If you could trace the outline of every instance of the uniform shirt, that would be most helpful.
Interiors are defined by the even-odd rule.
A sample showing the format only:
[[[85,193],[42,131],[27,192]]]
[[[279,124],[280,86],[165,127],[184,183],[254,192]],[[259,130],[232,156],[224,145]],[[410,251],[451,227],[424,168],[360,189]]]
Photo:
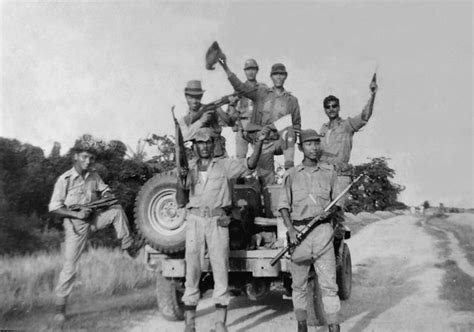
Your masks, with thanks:
[[[222,126],[226,125],[222,119],[215,113],[212,120],[208,124],[204,125],[203,121],[199,119],[193,123],[190,123],[191,114],[195,112],[190,110],[187,115],[179,119],[178,123],[179,123],[182,133],[184,141],[189,141],[193,139],[195,135],[199,128],[204,127],[208,127],[212,128],[216,138],[221,135],[222,130]]]
[[[232,115],[233,119],[237,119],[237,117],[240,117],[244,131],[251,118],[254,110],[254,104],[253,100],[246,97],[242,97],[239,101],[236,108],[237,113]],[[254,87],[268,87],[263,83],[258,83],[260,82],[253,83],[249,81],[247,81],[243,84]]]
[[[278,210],[285,208],[289,210],[290,214],[292,220],[301,220],[315,217],[323,212],[323,211],[335,197],[339,194],[336,188],[337,174],[334,169],[334,166],[324,163],[318,163],[317,166],[305,166],[302,164],[292,168],[286,172],[283,181],[283,190],[280,195],[279,199]],[[315,202],[311,199],[310,194],[314,198]]]
[[[198,208],[209,207],[210,209],[223,208],[231,206],[232,200],[230,188],[230,180],[246,174],[249,172],[246,159],[213,158],[208,166],[206,176],[202,176],[198,169],[197,160],[191,160],[190,167],[187,183],[188,181],[190,192],[187,208]]]
[[[75,204],[86,204],[98,199],[98,197],[110,189],[103,181],[96,171],[88,171],[83,178],[74,167],[64,173],[57,179],[50,202],[48,208],[50,212],[63,207],[68,207]]]
[[[368,122],[362,119],[362,114],[355,117],[344,119],[339,118],[335,121],[335,125],[331,130],[329,127],[329,122],[324,124],[321,128],[320,133],[322,135],[321,142],[323,153],[321,157],[321,161],[334,165],[341,169],[346,168],[349,162],[352,148],[353,135],[364,126]]]
[[[296,129],[301,129],[301,119],[300,110],[297,98],[287,91],[283,91],[281,95],[277,93],[275,88],[269,88],[265,85],[258,85],[256,90],[249,92],[243,95],[254,102],[254,110],[251,118],[251,122],[262,126],[272,124],[277,120],[286,115],[291,114],[293,127]],[[248,82],[244,83],[240,81],[236,75],[232,73],[228,78],[234,89],[238,92],[247,91],[253,88],[253,85]]]

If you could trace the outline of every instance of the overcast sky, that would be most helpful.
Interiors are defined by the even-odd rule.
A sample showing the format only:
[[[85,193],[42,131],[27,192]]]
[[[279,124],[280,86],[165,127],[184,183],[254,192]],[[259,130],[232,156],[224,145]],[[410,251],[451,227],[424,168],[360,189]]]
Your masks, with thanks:
[[[304,127],[319,129],[325,119],[321,100],[331,93],[341,98],[341,115],[345,117],[359,114],[369,97],[368,85],[376,66],[379,86],[373,117],[365,128],[355,136],[351,163],[361,163],[372,157],[385,156],[390,158],[389,165],[397,171],[394,181],[407,187],[400,198],[408,204],[420,204],[426,199],[435,204],[474,206],[473,192],[472,29],[472,2],[315,2],[278,3],[270,2],[187,2],[171,3],[152,1],[28,3],[1,1],[1,102],[0,135],[37,145],[49,153],[54,141],[61,142],[64,153],[80,134],[89,133],[107,140],[118,138],[135,149],[138,140],[150,134],[173,134],[170,106],[175,105],[179,116],[186,112],[183,90],[187,80],[201,78],[205,90],[204,103],[233,92],[222,70],[205,71],[203,57],[212,41],[217,40],[227,55],[230,67],[242,78],[244,60],[253,56],[260,65],[259,80],[270,84],[269,69],[274,62],[284,62],[289,73],[286,88],[299,99]],[[228,129],[229,151],[234,152],[232,132]]]

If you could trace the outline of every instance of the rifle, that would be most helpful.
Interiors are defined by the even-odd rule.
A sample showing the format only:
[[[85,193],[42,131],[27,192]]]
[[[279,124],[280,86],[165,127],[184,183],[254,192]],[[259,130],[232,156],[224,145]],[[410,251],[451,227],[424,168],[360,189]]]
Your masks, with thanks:
[[[187,203],[189,199],[189,190],[186,190],[186,178],[181,177],[181,170],[188,170],[189,168],[188,162],[185,149],[183,136],[181,130],[179,123],[175,116],[174,111],[175,106],[173,105],[171,110],[174,121],[175,127],[175,157],[178,176],[179,181],[178,186],[176,193],[176,200],[178,204],[178,207],[184,207]]]
[[[350,189],[352,185],[356,183],[364,174],[360,174],[357,178],[352,181],[337,197],[324,209],[323,213],[317,216],[305,226],[301,232],[297,236],[297,244],[290,243],[285,247],[271,260],[270,265],[273,266],[289,251],[294,248],[298,246],[314,228],[323,223],[322,215],[333,207]]]
[[[196,112],[190,116],[190,119],[189,124],[192,124],[202,117],[203,114],[209,111],[215,110],[217,108],[230,103],[229,97],[240,97],[246,94],[254,91],[258,88],[256,87],[253,88],[248,90],[244,90],[239,92],[234,92],[233,94],[227,95],[224,96],[219,99],[207,104],[201,106],[201,108]]]
[[[84,208],[95,210],[109,207],[118,203],[118,200],[113,196],[111,197],[104,198],[85,204],[76,204],[69,206],[69,209],[74,211],[78,211]]]

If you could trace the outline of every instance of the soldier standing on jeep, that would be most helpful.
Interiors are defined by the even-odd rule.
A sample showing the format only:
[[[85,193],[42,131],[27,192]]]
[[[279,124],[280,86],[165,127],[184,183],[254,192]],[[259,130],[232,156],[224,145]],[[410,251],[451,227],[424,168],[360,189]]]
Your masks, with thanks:
[[[121,241],[123,250],[127,251],[131,257],[135,257],[138,251],[131,236],[128,220],[121,206],[116,204],[104,210],[94,212],[88,208],[72,209],[73,205],[83,205],[95,201],[100,198],[107,198],[113,196],[109,188],[102,180],[98,173],[91,168],[96,154],[95,141],[83,138],[76,141],[73,150],[74,163],[72,168],[61,175],[56,182],[49,206],[49,211],[56,215],[64,218],[63,223],[65,234],[64,252],[65,260],[61,271],[56,289],[56,314],[53,320],[61,325],[65,320],[66,306],[68,297],[72,290],[77,270],[77,264],[86,244],[87,238],[91,228],[100,229],[112,224],[116,230],[117,236]]]
[[[348,186],[351,182],[351,168],[349,164],[350,156],[352,148],[353,135],[363,127],[368,121],[372,114],[374,102],[377,90],[376,78],[375,73],[370,85],[371,95],[366,105],[360,114],[352,118],[343,119],[339,116],[340,108],[340,103],[338,98],[332,95],[325,98],[323,102],[324,109],[329,121],[322,125],[321,129],[323,153],[320,160],[334,165],[338,174],[338,186],[342,189]]]
[[[341,209],[337,205],[327,213],[323,211],[339,193],[337,189],[337,175],[333,166],[319,161],[321,153],[320,137],[315,130],[310,129],[301,131],[299,148],[304,154],[303,163],[287,171],[284,177],[284,189],[280,196],[278,207],[284,222],[288,230],[289,240],[293,243],[298,243],[297,234],[307,224],[316,217],[323,214],[322,218],[324,222],[312,230],[302,242],[296,247],[291,256],[292,296],[295,316],[298,324],[298,332],[307,332],[307,289],[309,273],[312,264],[317,275],[322,294],[322,299],[326,320],[329,326],[329,331],[339,331],[339,319],[340,301],[338,295],[338,287],[336,281],[336,264],[333,243],[333,228],[331,224],[332,216]]]
[[[181,118],[179,122],[183,136],[184,141],[191,141],[199,128],[208,127],[213,129],[214,145],[214,156],[217,157],[226,155],[225,144],[225,138],[221,136],[222,126],[230,125],[232,122],[231,118],[220,108],[219,108],[205,112],[198,120],[191,124],[192,114],[198,112],[202,106],[201,101],[205,90],[202,89],[201,81],[197,80],[192,80],[187,83],[184,91],[189,110],[187,115]]]
[[[231,111],[229,112],[232,119],[235,124],[233,129],[236,133],[236,158],[246,158],[250,139],[247,136],[246,128],[252,116],[254,108],[254,102],[250,99],[242,96],[238,102],[237,106],[229,105]],[[262,86],[267,87],[264,83],[257,82],[256,77],[259,70],[259,67],[255,59],[247,59],[244,64],[244,72],[247,79],[246,84],[254,88]]]
[[[229,81],[237,92],[250,91],[243,95],[254,102],[254,109],[249,123],[258,126],[263,126],[272,125],[273,130],[269,137],[264,144],[261,157],[257,169],[258,175],[262,177],[265,185],[273,184],[275,182],[274,165],[274,155],[279,155],[283,154],[285,159],[285,170],[294,166],[294,158],[296,137],[296,133],[301,127],[301,121],[300,110],[297,98],[284,89],[284,84],[288,76],[285,66],[281,63],[277,63],[272,66],[270,75],[274,85],[271,89],[264,85],[260,86],[255,90],[249,90],[253,88],[248,82],[244,83],[240,81],[236,75],[229,69],[226,60],[225,55],[220,54],[219,62],[227,74]],[[291,121],[292,125],[283,133],[278,132],[273,124],[279,119],[287,115],[291,115]],[[254,139],[255,133],[253,135],[249,133],[249,138]]]
[[[178,187],[178,190],[189,190],[189,200],[187,205],[185,255],[186,269],[185,291],[182,300],[185,305],[185,332],[195,331],[196,306],[200,297],[199,283],[201,276],[206,246],[210,259],[214,280],[213,298],[216,306],[216,332],[227,331],[226,325],[227,307],[230,301],[228,285],[229,251],[229,232],[228,227],[231,217],[227,215],[232,202],[229,180],[243,175],[256,167],[261,152],[263,141],[270,131],[270,127],[264,127],[260,134],[253,153],[248,159],[215,158],[213,154],[214,148],[213,131],[209,128],[199,128],[193,137],[194,147],[197,157],[190,165],[189,170],[183,169],[178,176],[186,179],[187,188]]]

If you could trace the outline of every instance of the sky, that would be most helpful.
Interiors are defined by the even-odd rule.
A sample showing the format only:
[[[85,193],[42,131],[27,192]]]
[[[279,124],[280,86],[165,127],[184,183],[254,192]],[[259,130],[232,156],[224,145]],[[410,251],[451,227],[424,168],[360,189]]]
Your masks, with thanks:
[[[160,1],[106,1],[16,2],[1,1],[0,14],[0,135],[39,146],[49,153],[55,141],[60,142],[64,154],[81,134],[88,133],[105,140],[119,139],[136,151],[138,141],[152,134],[174,134],[170,108],[174,105],[179,116],[187,113],[183,90],[187,80],[201,79],[205,91],[203,102],[209,102],[233,91],[220,67],[211,72],[204,68],[204,54],[215,39],[227,55],[230,68],[243,80],[243,63],[248,57],[256,58],[260,67],[258,80],[270,84],[269,70],[273,63],[284,62],[289,73],[285,88],[298,98],[301,109],[303,128],[319,129],[326,120],[322,105],[323,98],[331,93],[341,99],[341,117],[358,115],[368,99],[370,78],[376,69],[379,88],[372,118],[365,128],[355,135],[351,163],[360,164],[374,157],[386,156],[396,175],[393,181],[406,187],[399,199],[412,206],[427,200],[433,205],[474,207],[473,181],[472,38],[472,2],[344,1],[283,2],[255,1],[164,2]],[[235,151],[232,130],[225,129],[230,155]],[[302,159],[298,153],[296,163]]]

